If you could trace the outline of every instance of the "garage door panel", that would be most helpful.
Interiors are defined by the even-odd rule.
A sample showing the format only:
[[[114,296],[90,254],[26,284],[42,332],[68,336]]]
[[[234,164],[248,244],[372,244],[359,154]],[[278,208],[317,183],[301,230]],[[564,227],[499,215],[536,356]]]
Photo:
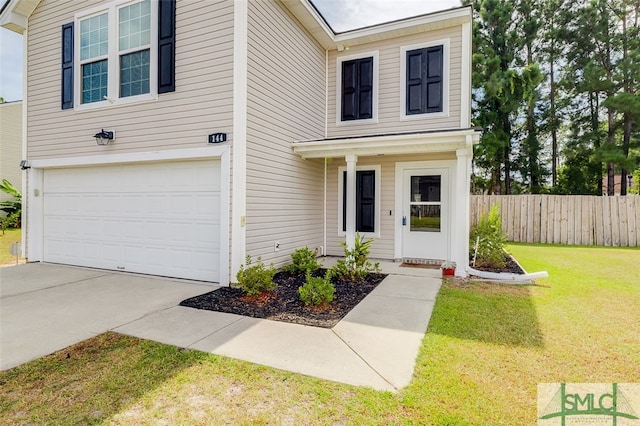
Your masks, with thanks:
[[[46,261],[210,281],[219,281],[220,235],[220,163],[209,161],[177,162],[53,170],[46,170],[44,176],[44,224],[45,232],[44,257]]]

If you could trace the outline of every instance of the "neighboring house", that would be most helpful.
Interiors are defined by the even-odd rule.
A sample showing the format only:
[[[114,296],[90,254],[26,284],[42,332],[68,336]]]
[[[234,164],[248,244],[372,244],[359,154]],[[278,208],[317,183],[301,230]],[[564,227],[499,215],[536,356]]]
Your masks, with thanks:
[[[308,0],[212,1],[102,1],[11,0],[0,15],[0,25],[25,34],[27,131],[26,155],[29,165],[27,259],[217,282],[229,284],[247,255],[280,265],[288,261],[293,250],[307,246],[325,255],[342,255],[341,240],[353,244],[356,232],[375,238],[371,257],[413,261],[456,260],[460,276],[468,263],[469,182],[472,147],[480,138],[470,121],[471,75],[471,8],[464,7],[336,34]],[[107,146],[97,145],[93,135],[103,130],[116,133]]]
[[[0,103],[0,181],[5,179],[12,183],[17,189],[22,190],[22,171],[20,168],[20,162],[22,158],[22,101]],[[15,199],[11,196],[1,191],[0,192],[0,201],[6,201]],[[4,217],[5,213],[0,210],[0,214]]]
[[[620,195],[621,189],[622,175],[616,174],[614,177],[614,187],[615,195]],[[627,194],[633,194],[632,190],[634,189],[633,172],[632,172],[626,176],[627,182]],[[607,196],[608,177],[606,175],[602,177],[602,189],[603,187],[602,195]]]

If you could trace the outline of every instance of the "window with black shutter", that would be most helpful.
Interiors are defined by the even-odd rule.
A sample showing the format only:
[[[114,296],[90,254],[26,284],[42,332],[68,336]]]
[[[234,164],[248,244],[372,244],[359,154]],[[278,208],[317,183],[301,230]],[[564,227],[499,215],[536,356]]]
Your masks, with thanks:
[[[373,57],[357,59],[342,62],[342,89],[341,112],[341,120],[345,121],[367,119],[373,118]]]
[[[75,21],[62,26],[61,109],[74,108],[74,101],[81,104],[109,105],[123,98],[147,100],[159,93],[175,91],[175,0],[159,0],[156,4],[150,0],[141,0],[123,4],[116,2],[105,5],[103,10],[82,16]],[[75,38],[79,44],[79,57],[74,58],[74,48]],[[151,40],[152,28],[157,27],[157,39]],[[116,43],[109,43],[111,32],[115,33]],[[153,74],[157,74],[157,84],[152,87]],[[115,21],[117,25],[112,28],[108,27],[110,21]],[[154,15],[153,9],[157,5],[156,19],[151,19]],[[74,26],[77,33],[74,39]]]
[[[439,112],[443,112],[443,45],[406,51],[406,115],[410,115]]]
[[[375,195],[376,191],[375,184],[375,170],[363,170],[356,172],[356,232],[375,232]],[[346,207],[347,181],[346,170],[343,174],[343,194],[342,229],[346,232]]]

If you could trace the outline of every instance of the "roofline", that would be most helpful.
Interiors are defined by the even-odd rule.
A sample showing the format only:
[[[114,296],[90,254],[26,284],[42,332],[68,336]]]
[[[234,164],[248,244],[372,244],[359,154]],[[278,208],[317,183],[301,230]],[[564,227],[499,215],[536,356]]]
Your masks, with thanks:
[[[23,34],[27,26],[29,16],[30,16],[40,2],[40,0],[7,0],[0,10],[0,26],[20,34]]]
[[[419,15],[387,21],[378,24],[374,24],[349,30],[339,32],[335,32],[336,36],[339,36],[347,34],[376,28],[390,26],[396,24],[400,24],[407,21],[418,20],[426,20],[433,17],[433,16],[460,10],[472,9],[472,5],[468,5],[437,11],[431,12]]]
[[[378,135],[359,137],[349,137],[323,140],[295,142],[291,143],[292,151],[304,159],[321,158],[336,158],[351,154],[362,156],[394,155],[411,154],[420,154],[440,152],[454,152],[461,148],[472,154],[473,145],[478,144],[482,131],[476,127],[467,129],[458,129],[400,134]]]
[[[334,50],[340,47],[354,46],[367,43],[425,31],[432,28],[443,28],[457,25],[463,22],[472,22],[472,5],[454,8],[386,22],[342,32],[335,32],[323,16],[313,4],[311,0],[280,0],[320,44],[327,50]]]

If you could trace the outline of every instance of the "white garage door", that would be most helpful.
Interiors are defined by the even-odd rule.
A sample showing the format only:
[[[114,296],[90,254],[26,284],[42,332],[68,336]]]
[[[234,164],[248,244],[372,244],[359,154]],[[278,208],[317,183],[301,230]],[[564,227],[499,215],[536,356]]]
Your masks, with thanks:
[[[220,161],[189,161],[44,170],[44,260],[51,262],[217,282],[220,276]]]

